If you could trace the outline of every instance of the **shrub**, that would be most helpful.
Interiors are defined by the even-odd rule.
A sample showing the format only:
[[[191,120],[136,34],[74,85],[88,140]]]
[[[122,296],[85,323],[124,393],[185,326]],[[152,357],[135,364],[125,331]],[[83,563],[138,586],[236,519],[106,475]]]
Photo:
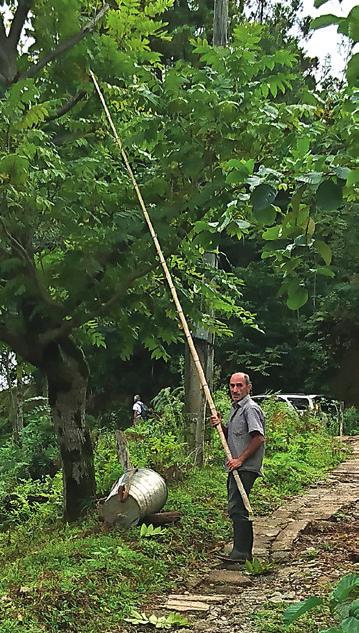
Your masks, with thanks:
[[[355,435],[359,433],[359,410],[356,406],[352,406],[344,410],[343,417],[343,431],[344,435]]]
[[[0,477],[12,482],[13,483],[22,479],[39,479],[48,475],[53,475],[59,470],[60,462],[56,436],[54,431],[49,409],[46,406],[37,407],[26,416],[24,429],[21,434],[21,446],[15,444],[12,438],[6,441],[0,448]]]

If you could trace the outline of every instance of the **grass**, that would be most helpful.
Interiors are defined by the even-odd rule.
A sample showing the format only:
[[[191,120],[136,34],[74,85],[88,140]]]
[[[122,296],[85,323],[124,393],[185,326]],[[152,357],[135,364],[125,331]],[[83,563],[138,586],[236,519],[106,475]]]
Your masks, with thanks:
[[[141,538],[139,527],[126,532],[105,528],[95,512],[78,525],[63,525],[60,516],[61,485],[60,473],[53,479],[48,502],[26,507],[26,495],[21,499],[22,483],[18,483],[18,496],[26,510],[13,514],[14,523],[0,534],[0,563],[2,570],[0,585],[0,633],[61,633],[108,633],[120,626],[124,618],[143,603],[172,588],[184,577],[209,558],[211,550],[230,538],[230,525],[226,515],[226,474],[223,468],[223,455],[213,438],[208,463],[204,468],[189,468],[187,463],[182,463],[183,453],[178,458],[177,466],[184,476],[183,480],[171,483],[166,510],[179,510],[182,514],[181,522],[165,529],[162,534],[153,538]],[[256,482],[251,499],[256,514],[266,514],[284,498],[294,494],[316,479],[322,478],[325,472],[345,456],[333,444],[331,438],[322,432],[292,433],[288,441],[288,422],[279,425],[279,421],[270,431],[264,478]],[[103,440],[99,444],[102,448],[96,459],[102,482],[101,490],[105,489],[103,482],[113,481],[116,465],[111,451],[115,453],[114,442]],[[176,458],[176,445],[172,438],[161,437],[161,445],[167,446],[165,463],[151,464],[161,472],[161,468],[167,469]],[[273,628],[259,629],[264,632],[282,633],[275,606],[266,622]],[[311,632],[316,629],[286,629],[284,633]],[[129,447],[136,464],[136,443]],[[142,454],[145,441],[138,448]]]

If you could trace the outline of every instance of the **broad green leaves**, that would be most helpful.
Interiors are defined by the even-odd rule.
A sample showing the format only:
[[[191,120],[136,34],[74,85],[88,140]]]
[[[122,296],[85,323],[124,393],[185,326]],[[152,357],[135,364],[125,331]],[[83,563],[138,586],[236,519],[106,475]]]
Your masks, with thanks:
[[[284,615],[284,619],[287,624],[291,623],[307,612],[323,603],[323,599],[315,596],[313,596],[303,601],[296,603],[287,607]]]
[[[12,184],[18,186],[24,185],[27,179],[29,166],[28,161],[25,157],[14,154],[9,154],[0,160],[0,180],[8,180]]]
[[[347,79],[349,84],[357,87],[359,84],[359,53],[355,53],[351,58],[348,63],[347,70]]]
[[[294,284],[289,286],[288,294],[287,305],[290,310],[297,310],[307,303],[308,299],[308,290],[302,286],[296,285]]]
[[[330,25],[337,25],[338,33],[347,36],[353,43],[357,43],[359,40],[359,6],[354,6],[346,17],[343,17],[331,14],[322,15],[312,20],[311,25],[313,29],[323,28]],[[349,86],[357,87],[359,84],[359,54],[355,53],[349,60],[347,68],[347,79]],[[320,6],[326,3],[318,0]]]
[[[327,14],[314,18],[311,22],[311,28],[314,29],[318,29],[326,27],[332,25],[337,25],[340,23],[341,19],[340,17],[333,14]]]
[[[353,573],[345,576],[340,580],[331,594],[331,599],[336,602],[341,603],[346,600],[351,593],[356,590],[359,593],[359,574]]]
[[[277,192],[273,186],[263,183],[254,189],[250,199],[252,204],[254,217],[260,224],[269,225],[273,224],[276,218],[277,208],[272,204],[276,198]]]
[[[359,183],[359,167],[358,169],[354,169],[350,170],[347,176],[347,186],[350,187]]]
[[[321,256],[327,266],[329,266],[331,262],[332,258],[332,253],[330,247],[326,243],[321,240],[315,240],[314,245],[315,248]]]
[[[316,201],[319,209],[326,211],[332,211],[337,210],[339,206],[343,203],[342,192],[342,186],[335,183],[331,180],[324,180],[319,186],[316,195]]]
[[[253,210],[253,214],[255,218],[260,224],[269,225],[273,224],[275,220],[277,212],[277,208],[273,205],[271,205],[265,208]]]
[[[358,594],[359,586],[359,574],[350,574],[342,578],[330,595],[329,606],[335,615],[337,620],[340,619],[340,623],[337,627],[333,627],[321,632],[324,633],[354,633],[358,632],[359,620],[357,616],[357,605],[358,601],[354,597]],[[288,625],[306,613],[314,608],[323,604],[324,599],[316,596],[311,596],[305,600],[292,604],[285,611],[284,616],[284,620]]]
[[[255,213],[263,210],[273,203],[276,197],[276,189],[270,185],[266,184],[262,184],[255,188],[251,195],[251,200],[253,207],[253,212]]]

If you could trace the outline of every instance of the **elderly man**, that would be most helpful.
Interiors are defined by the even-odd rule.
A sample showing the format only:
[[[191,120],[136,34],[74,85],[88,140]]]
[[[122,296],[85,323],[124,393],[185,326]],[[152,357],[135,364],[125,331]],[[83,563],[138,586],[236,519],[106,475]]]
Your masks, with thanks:
[[[232,407],[227,426],[223,426],[220,415],[211,417],[211,425],[214,427],[221,423],[232,457],[226,464],[229,472],[227,481],[228,503],[228,513],[233,523],[233,548],[229,555],[221,557],[228,562],[244,562],[252,559],[253,539],[253,528],[232,472],[237,470],[245,490],[248,496],[257,477],[261,475],[261,470],[264,454],[264,439],[265,429],[263,412],[259,405],[251,399],[250,394],[252,387],[249,376],[241,371],[231,375],[229,386],[232,402]]]

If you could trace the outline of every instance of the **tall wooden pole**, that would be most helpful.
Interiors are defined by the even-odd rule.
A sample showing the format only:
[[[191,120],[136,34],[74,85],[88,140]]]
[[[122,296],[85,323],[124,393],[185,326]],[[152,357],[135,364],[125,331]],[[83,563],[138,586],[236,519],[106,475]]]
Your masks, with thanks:
[[[162,250],[143,199],[142,195],[125,151],[124,150],[106,103],[95,76],[91,70],[89,70],[91,77],[105,112],[126,168],[135,191],[150,233],[152,238],[161,264],[177,311],[180,322],[182,328],[190,350],[194,364],[198,373],[200,383],[212,416],[218,415],[204,372],[194,344],[190,330],[167,264],[164,258]],[[238,471],[234,469],[233,473],[237,486],[250,517],[252,516],[252,511],[249,500],[239,476]],[[224,450],[228,460],[233,459],[222,428],[219,424],[217,428]]]

